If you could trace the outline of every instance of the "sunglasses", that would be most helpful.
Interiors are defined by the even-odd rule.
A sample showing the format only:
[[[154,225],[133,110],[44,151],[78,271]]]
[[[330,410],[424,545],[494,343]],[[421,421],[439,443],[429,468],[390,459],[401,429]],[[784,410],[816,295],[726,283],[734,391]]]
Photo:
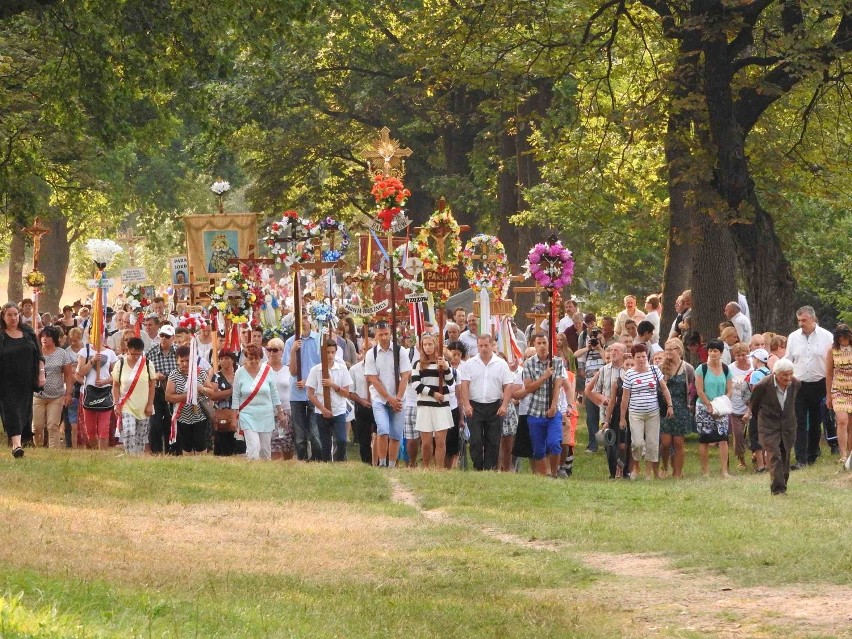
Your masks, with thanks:
[[[167,334],[161,333],[159,335],[160,338],[165,338],[169,339],[175,336]]]
[[[267,348],[267,351],[271,353],[276,353],[281,352],[282,349],[276,348]]]

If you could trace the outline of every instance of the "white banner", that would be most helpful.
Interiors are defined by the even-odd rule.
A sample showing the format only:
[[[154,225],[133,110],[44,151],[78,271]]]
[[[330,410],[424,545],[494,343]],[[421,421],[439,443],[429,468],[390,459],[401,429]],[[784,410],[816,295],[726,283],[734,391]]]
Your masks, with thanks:
[[[146,271],[144,268],[129,268],[121,270],[121,279],[123,285],[138,283],[145,283],[148,279]]]
[[[417,293],[412,294],[405,295],[405,300],[410,303],[419,303],[428,301],[428,295]]]
[[[348,302],[344,303],[343,305],[346,310],[355,315],[362,316],[371,316],[384,310],[388,307],[389,302],[385,300],[368,307],[364,307],[356,306]]]

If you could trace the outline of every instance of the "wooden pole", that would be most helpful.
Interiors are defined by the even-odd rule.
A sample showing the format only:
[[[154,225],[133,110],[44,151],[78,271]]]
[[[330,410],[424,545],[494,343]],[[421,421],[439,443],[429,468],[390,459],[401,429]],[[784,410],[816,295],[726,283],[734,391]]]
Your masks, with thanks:
[[[390,281],[391,311],[392,345],[395,377],[398,384],[400,376],[400,368],[399,353],[397,347],[397,326],[396,289],[394,273],[393,250],[393,235],[391,231],[388,234],[388,253]]]

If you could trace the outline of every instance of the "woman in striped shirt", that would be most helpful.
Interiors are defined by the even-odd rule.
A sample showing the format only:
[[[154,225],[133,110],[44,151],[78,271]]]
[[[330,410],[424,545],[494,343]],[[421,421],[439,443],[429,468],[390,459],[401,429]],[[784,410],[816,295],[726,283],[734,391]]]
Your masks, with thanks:
[[[639,461],[644,451],[646,462],[645,478],[659,478],[660,407],[658,401],[658,389],[662,394],[667,405],[666,418],[673,418],[673,409],[672,400],[661,370],[656,366],[649,366],[647,346],[637,343],[631,349],[634,359],[634,368],[623,375],[623,397],[621,407],[620,428],[626,427],[628,407],[633,459],[633,468],[630,475],[632,480],[638,478]]]
[[[416,430],[421,434],[421,451],[424,467],[428,468],[431,464],[434,456],[436,468],[443,469],[446,455],[446,440],[447,430],[453,426],[453,419],[447,395],[447,389],[453,385],[454,379],[452,369],[442,355],[438,353],[438,342],[435,336],[427,333],[422,335],[420,341],[420,358],[412,374],[411,382],[417,394]]]

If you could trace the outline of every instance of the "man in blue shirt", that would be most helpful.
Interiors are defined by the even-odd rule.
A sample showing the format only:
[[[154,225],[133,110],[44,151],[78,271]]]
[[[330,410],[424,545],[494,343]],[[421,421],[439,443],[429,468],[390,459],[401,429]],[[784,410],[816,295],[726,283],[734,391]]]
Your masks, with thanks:
[[[288,365],[291,376],[290,395],[291,415],[297,459],[302,460],[322,461],[321,446],[314,408],[308,399],[305,383],[312,368],[320,363],[320,335],[312,331],[309,316],[303,315],[301,325],[301,338],[297,339],[295,334],[286,341],[282,360],[284,365]],[[307,449],[310,441],[310,457]]]

